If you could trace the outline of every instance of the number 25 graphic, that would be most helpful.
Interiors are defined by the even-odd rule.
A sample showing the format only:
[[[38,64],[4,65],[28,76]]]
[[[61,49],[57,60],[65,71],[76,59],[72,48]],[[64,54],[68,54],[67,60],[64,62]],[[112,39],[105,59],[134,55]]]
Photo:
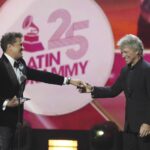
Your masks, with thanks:
[[[60,9],[55,11],[49,16],[48,21],[48,23],[56,22],[57,19],[61,19],[62,21],[61,25],[58,28],[48,41],[48,49],[50,49],[62,47],[66,46],[79,45],[79,49],[78,50],[72,49],[74,48],[66,50],[66,55],[71,59],[79,59],[83,57],[86,53],[88,49],[88,41],[84,36],[78,35],[74,35],[75,33],[75,31],[84,29],[89,27],[89,21],[87,20],[82,21],[78,22],[75,22],[71,24],[71,16],[67,10],[63,9]],[[64,33],[65,38],[62,38],[62,36]]]

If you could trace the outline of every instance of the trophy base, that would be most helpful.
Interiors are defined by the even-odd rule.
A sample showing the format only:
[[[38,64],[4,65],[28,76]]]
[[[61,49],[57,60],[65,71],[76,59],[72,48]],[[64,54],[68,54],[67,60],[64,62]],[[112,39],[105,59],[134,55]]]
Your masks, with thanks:
[[[30,52],[34,52],[44,50],[44,49],[43,45],[39,42],[40,43],[28,43],[24,42],[23,44],[24,48],[24,50]]]

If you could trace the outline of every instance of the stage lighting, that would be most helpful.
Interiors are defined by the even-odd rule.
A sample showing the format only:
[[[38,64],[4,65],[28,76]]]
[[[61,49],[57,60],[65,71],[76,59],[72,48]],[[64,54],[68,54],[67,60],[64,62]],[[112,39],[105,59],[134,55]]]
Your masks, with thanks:
[[[96,133],[97,138],[99,135],[99,137],[104,135],[104,131],[100,130],[99,129]]]
[[[48,150],[77,150],[78,144],[79,143],[75,140],[62,140],[58,139],[60,140],[56,139],[50,139],[48,142],[48,146],[49,146]]]
[[[92,149],[93,150],[110,150],[112,147],[114,142],[114,138],[117,133],[119,132],[118,128],[116,124],[110,121],[109,121],[107,122],[106,122],[102,124],[95,125],[90,131],[90,141]]]

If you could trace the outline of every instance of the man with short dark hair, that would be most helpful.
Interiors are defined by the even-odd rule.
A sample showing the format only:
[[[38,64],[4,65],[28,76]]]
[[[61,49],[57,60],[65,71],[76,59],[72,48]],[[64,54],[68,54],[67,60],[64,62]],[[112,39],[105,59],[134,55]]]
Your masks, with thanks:
[[[10,32],[2,36],[1,41],[1,47],[3,51],[3,55],[0,59],[0,150],[11,150],[12,143],[17,124],[17,122],[21,123],[23,119],[23,102],[19,103],[18,98],[19,98],[23,97],[23,93],[25,86],[26,80],[33,80],[47,83],[52,84],[60,85],[67,84],[71,84],[75,86],[77,86],[81,82],[77,80],[73,80],[69,78],[66,78],[62,76],[48,72],[44,72],[27,67],[25,61],[24,62],[22,51],[23,51],[22,44],[22,33]],[[20,114],[18,117],[18,110]]]

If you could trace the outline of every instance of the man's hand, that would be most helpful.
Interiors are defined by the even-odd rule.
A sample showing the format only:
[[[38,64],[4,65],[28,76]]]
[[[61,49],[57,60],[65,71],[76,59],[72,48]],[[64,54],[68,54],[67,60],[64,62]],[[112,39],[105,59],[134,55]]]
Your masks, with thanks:
[[[70,79],[70,84],[73,85],[77,87],[83,84],[85,84],[80,80]]]
[[[145,123],[143,123],[140,128],[140,129],[139,133],[140,137],[144,137],[148,135],[150,135],[150,125]]]
[[[76,86],[79,90],[80,93],[91,93],[93,89],[93,86],[80,80],[70,79],[69,85],[70,84]]]
[[[8,101],[7,106],[8,107],[15,107],[19,105],[18,99],[15,95],[11,100]]]
[[[80,93],[91,93],[93,90],[93,86],[87,83],[83,83],[81,84],[76,88],[78,88]]]

